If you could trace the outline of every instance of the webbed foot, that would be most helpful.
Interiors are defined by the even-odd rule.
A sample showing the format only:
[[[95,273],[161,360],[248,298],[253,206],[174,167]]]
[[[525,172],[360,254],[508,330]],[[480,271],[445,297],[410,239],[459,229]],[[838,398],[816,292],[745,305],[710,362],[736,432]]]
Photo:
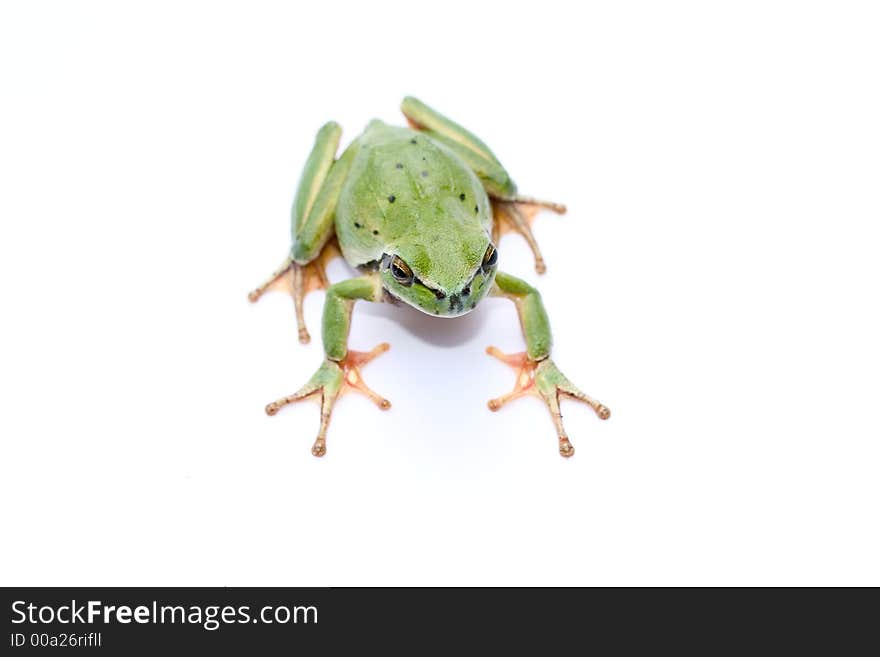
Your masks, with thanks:
[[[311,451],[314,456],[320,457],[326,454],[326,434],[334,405],[340,393],[349,389],[358,391],[370,398],[381,410],[388,410],[392,404],[366,385],[359,368],[391,348],[388,343],[381,343],[369,352],[348,351],[347,355],[339,362],[327,358],[305,386],[292,395],[281,398],[269,404],[265,408],[267,414],[273,417],[282,407],[320,393],[321,409],[321,417],[319,431]]]
[[[566,212],[566,207],[562,204],[539,200],[528,197],[518,196],[510,199],[492,198],[492,205],[494,218],[493,241],[497,244],[501,235],[512,231],[521,234],[528,244],[533,253],[536,272],[542,275],[546,270],[546,265],[531,229],[531,224],[538,212],[545,209],[561,215]]]
[[[510,401],[526,394],[535,394],[541,397],[550,410],[557,432],[560,456],[571,457],[574,453],[574,449],[564,429],[559,403],[561,395],[582,401],[592,407],[600,419],[605,420],[610,417],[610,409],[583,393],[567,379],[549,357],[536,361],[530,359],[525,352],[513,354],[505,354],[495,347],[487,347],[487,353],[518,371],[515,386],[511,392],[489,401],[488,406],[490,410],[496,411]]]
[[[331,240],[324,248],[319,256],[305,265],[296,264],[291,258],[287,258],[281,266],[261,285],[248,294],[249,301],[255,304],[267,291],[282,291],[291,295],[294,301],[299,343],[306,344],[310,342],[310,336],[305,323],[303,311],[303,300],[308,293],[315,290],[329,288],[329,283],[326,272],[326,263],[338,254],[338,249]]]

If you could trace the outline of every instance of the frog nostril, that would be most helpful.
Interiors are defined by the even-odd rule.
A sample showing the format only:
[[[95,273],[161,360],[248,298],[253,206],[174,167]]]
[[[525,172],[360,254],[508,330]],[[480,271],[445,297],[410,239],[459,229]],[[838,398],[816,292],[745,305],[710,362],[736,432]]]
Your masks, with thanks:
[[[444,299],[446,296],[445,292],[441,290],[435,290],[434,292],[437,299],[440,300]]]
[[[466,296],[470,295],[471,291],[470,286],[466,286],[462,291],[462,295],[465,296]]]

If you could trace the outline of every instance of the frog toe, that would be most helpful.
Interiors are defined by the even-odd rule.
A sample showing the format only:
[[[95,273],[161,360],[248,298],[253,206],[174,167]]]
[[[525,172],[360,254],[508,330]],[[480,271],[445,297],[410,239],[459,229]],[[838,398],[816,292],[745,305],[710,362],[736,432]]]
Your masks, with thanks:
[[[561,456],[565,458],[569,458],[573,456],[575,452],[574,446],[572,445],[567,436],[559,436],[559,452]]]
[[[493,240],[497,243],[501,236],[508,232],[517,232],[525,239],[533,254],[536,272],[542,274],[546,272],[546,264],[531,228],[532,221],[540,210],[549,210],[558,214],[563,214],[567,211],[564,205],[552,202],[517,196],[510,199],[501,199],[493,198],[492,202],[494,221]]]
[[[266,292],[279,291],[288,294],[293,298],[296,317],[298,339],[300,343],[305,344],[309,343],[311,338],[305,322],[303,307],[304,298],[312,291],[329,288],[329,282],[326,272],[326,266],[329,261],[340,254],[335,241],[329,241],[317,258],[306,264],[298,264],[289,256],[281,265],[266,281],[248,294],[248,298],[251,303],[257,302]]]
[[[285,406],[315,396],[320,398],[321,416],[318,433],[311,450],[312,454],[317,457],[323,457],[326,453],[327,432],[334,407],[339,395],[347,390],[355,390],[367,396],[382,410],[390,409],[391,403],[371,389],[364,382],[359,368],[391,348],[387,343],[383,343],[368,352],[349,350],[344,358],[338,361],[327,358],[307,384],[291,395],[279,399],[268,404],[265,408],[267,415],[274,416]]]
[[[600,419],[609,419],[610,411],[607,407],[582,392],[567,379],[549,357],[534,361],[524,352],[512,354],[506,354],[494,347],[489,347],[486,352],[513,368],[517,373],[513,391],[489,401],[488,405],[490,410],[497,411],[510,401],[527,394],[532,394],[541,398],[549,409],[556,429],[559,452],[562,457],[569,458],[576,452],[563,425],[559,402],[562,396],[573,398],[590,405]]]

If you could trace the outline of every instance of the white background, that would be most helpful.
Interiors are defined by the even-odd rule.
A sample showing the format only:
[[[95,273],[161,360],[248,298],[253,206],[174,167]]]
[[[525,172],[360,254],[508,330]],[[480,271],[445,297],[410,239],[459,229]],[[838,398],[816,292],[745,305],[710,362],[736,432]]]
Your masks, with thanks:
[[[0,582],[4,584],[179,585],[391,585],[880,584],[878,370],[878,220],[880,216],[880,22],[872,3],[793,2],[557,3],[496,3],[4,3],[0,18],[0,242],[2,414]],[[534,227],[550,268],[539,278],[519,236],[501,241],[501,267],[540,286],[553,324],[556,362],[577,384],[613,409],[608,423],[570,401],[562,409],[577,455],[560,459],[550,417],[537,399],[526,398],[493,415],[485,401],[511,387],[513,372],[483,354],[488,343],[516,352],[524,347],[512,305],[493,298],[461,320],[440,320],[388,306],[357,305],[350,340],[356,350],[389,340],[393,349],[364,370],[367,382],[394,402],[386,414],[353,394],[338,403],[324,460],[308,453],[318,422],[317,406],[306,402],[268,419],[262,406],[302,385],[322,360],[319,341],[299,346],[290,298],[274,294],[252,307],[245,294],[276,267],[289,249],[289,211],[295,184],[317,127],[332,117],[344,126],[346,143],[373,117],[399,123],[398,103],[413,93],[483,137],[526,192],[568,203],[568,216],[541,215]],[[317,338],[323,294],[306,301],[307,321]],[[339,260],[331,277],[349,275]]]

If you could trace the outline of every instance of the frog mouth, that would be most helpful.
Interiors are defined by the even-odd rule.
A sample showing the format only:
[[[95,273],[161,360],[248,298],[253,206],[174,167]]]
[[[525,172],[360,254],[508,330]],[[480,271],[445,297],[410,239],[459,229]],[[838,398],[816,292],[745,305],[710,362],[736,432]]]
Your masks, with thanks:
[[[457,292],[447,294],[443,291],[426,284],[418,278],[414,276],[413,287],[418,286],[433,295],[433,298],[426,294],[423,300],[414,299],[404,295],[400,295],[386,288],[386,294],[396,302],[402,302],[430,315],[449,318],[457,317],[468,313],[473,310],[484,297],[494,278],[494,269],[486,272],[479,268],[465,285]]]
[[[432,287],[417,277],[414,277],[414,284],[419,284],[434,294],[435,298],[439,301],[448,299],[447,303],[451,311],[456,312],[464,309],[464,305],[471,295],[471,291],[478,276],[485,273],[481,268],[477,268],[473,275],[463,287],[457,292],[448,295],[442,290]]]
[[[409,278],[407,282],[395,281],[408,289],[413,289],[414,294],[405,292],[390,280],[383,284],[385,299],[394,303],[402,302],[430,315],[445,317],[456,317],[470,312],[486,294],[491,286],[498,267],[494,262],[489,265],[482,264],[475,269],[469,279],[455,292],[448,293],[426,282],[408,268]],[[394,255],[384,253],[382,258],[368,263],[362,268],[385,272],[391,267]]]

